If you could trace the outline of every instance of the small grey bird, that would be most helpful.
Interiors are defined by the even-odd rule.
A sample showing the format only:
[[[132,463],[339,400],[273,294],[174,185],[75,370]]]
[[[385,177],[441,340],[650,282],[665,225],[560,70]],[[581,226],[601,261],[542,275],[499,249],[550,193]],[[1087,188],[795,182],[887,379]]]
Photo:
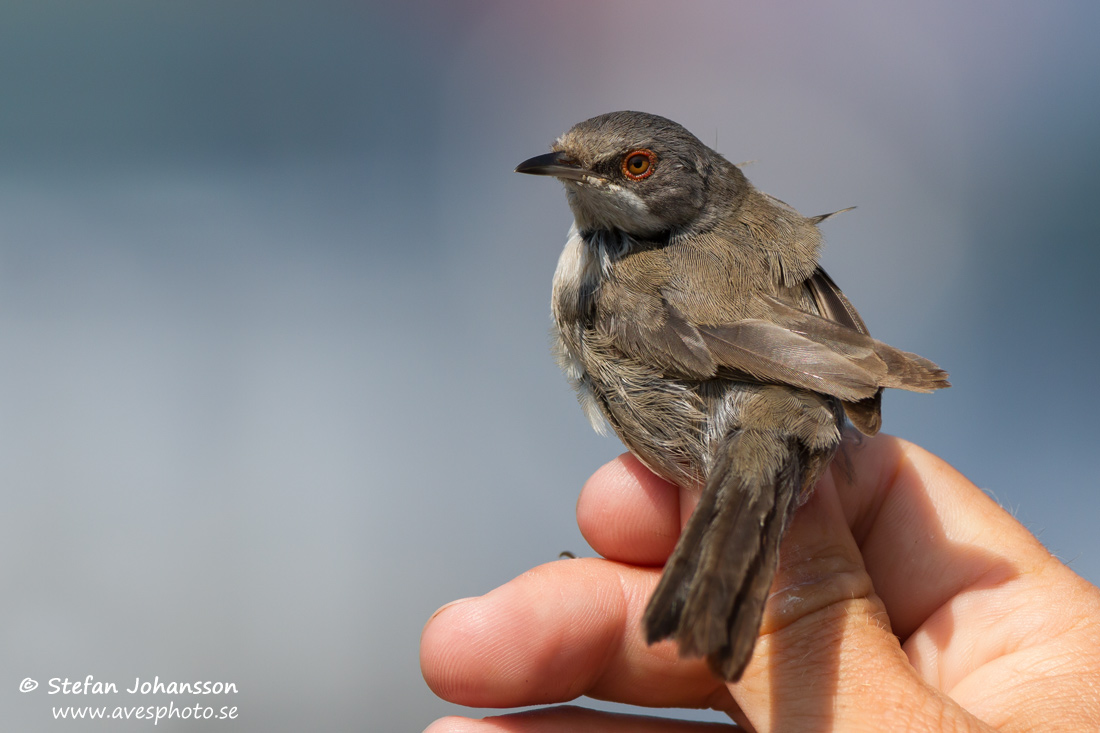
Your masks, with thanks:
[[[591,422],[601,433],[608,423],[634,455],[655,473],[683,487],[703,486],[700,502],[685,527],[644,615],[647,642],[675,638],[682,656],[705,656],[715,673],[732,682],[740,678],[750,658],[777,565],[780,540],[792,513],[807,497],[839,447],[844,416],[868,436],[879,431],[882,388],[890,386],[924,393],[949,386],[946,373],[926,359],[872,339],[856,310],[817,262],[821,236],[816,225],[829,216],[803,217],[786,204],[755,189],[738,168],[675,122],[655,115],[626,111],[601,115],[577,124],[554,143],[551,153],[525,160],[515,171],[561,179],[575,220],[553,278],[552,305],[557,356]]]

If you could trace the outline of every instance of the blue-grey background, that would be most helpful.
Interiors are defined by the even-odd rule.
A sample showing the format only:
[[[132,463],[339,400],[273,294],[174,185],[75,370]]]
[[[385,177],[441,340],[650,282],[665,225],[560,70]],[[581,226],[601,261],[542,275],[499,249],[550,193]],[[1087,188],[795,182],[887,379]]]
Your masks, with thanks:
[[[482,593],[565,549],[584,552],[572,510],[584,478],[622,449],[590,431],[547,350],[549,280],[570,219],[559,185],[510,172],[576,121],[613,109],[638,108],[675,118],[747,170],[756,185],[811,215],[857,204],[859,209],[827,223],[824,262],[881,339],[932,358],[952,372],[953,389],[934,395],[889,394],[885,429],[924,445],[968,473],[1085,577],[1100,581],[1096,464],[1100,333],[1096,292],[1100,150],[1100,6],[1094,3],[872,3],[446,2],[185,2],[27,0],[0,4],[0,716],[6,730],[121,730],[121,726],[51,722],[52,704],[152,704],[163,700],[45,695],[47,678],[233,680],[241,693],[202,702],[240,706],[236,724],[161,723],[161,730],[414,730],[456,708],[433,698],[418,673],[418,634],[433,609],[453,598]],[[40,680],[36,693],[17,693],[22,677]]]

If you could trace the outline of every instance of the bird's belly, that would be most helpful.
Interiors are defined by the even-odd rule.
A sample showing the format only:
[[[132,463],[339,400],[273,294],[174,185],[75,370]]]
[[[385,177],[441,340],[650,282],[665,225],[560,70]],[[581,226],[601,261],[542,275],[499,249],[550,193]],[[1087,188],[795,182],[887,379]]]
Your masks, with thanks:
[[[559,363],[576,391],[580,403],[597,432],[606,433],[608,424],[636,457],[657,474],[679,485],[694,485],[705,478],[708,454],[706,437],[710,431],[713,415],[705,400],[703,383],[665,377],[652,366],[622,354],[596,337],[593,332],[579,329],[555,329],[555,343]]]
[[[650,469],[665,479],[686,487],[705,481],[719,446],[733,434],[746,427],[766,431],[785,441],[789,438],[814,452],[831,453],[839,441],[840,407],[833,398],[793,387],[722,378],[689,380],[667,377],[652,365],[624,355],[586,328],[554,329],[559,360],[591,422],[601,433],[605,419],[625,445]]]

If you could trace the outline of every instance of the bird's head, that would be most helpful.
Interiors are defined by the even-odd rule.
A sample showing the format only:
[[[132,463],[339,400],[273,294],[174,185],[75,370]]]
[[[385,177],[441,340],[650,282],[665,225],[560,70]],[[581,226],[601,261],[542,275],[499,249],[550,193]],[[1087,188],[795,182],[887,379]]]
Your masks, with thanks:
[[[724,183],[723,188],[744,179],[736,168],[680,125],[662,117],[640,112],[624,111],[601,115],[577,124],[554,143],[552,152],[526,160],[516,168],[516,172],[557,177],[565,185],[570,206],[580,231],[619,230],[633,236],[645,238],[690,228],[706,219],[716,171],[736,171],[719,177]],[[721,191],[728,202],[731,191]]]

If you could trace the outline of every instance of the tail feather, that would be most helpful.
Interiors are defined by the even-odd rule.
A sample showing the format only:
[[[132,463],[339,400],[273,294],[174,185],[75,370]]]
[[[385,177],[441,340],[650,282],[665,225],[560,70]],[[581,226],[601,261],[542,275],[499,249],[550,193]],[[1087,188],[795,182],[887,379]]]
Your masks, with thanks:
[[[875,342],[875,352],[887,365],[887,375],[881,382],[882,386],[927,393],[950,386],[947,372],[940,368],[933,362],[919,355],[897,349],[881,342]]]
[[[846,414],[851,423],[864,435],[871,436],[877,434],[881,427],[882,422],[881,415],[881,405],[883,389],[879,388],[873,396],[859,401],[842,403]]]
[[[708,483],[670,558],[666,564],[660,581],[647,606],[644,621],[647,643],[651,644],[674,635],[678,629],[690,587],[690,580],[696,576],[701,557],[700,549],[703,544],[703,539],[718,510],[718,486]]]
[[[645,613],[645,627],[649,643],[672,636],[679,644],[681,656],[706,656],[712,669],[730,682],[739,679],[750,659],[778,562],[778,550],[782,534],[802,488],[804,472],[798,451],[790,444],[778,445],[773,437],[769,446],[752,445],[765,436],[759,433],[743,433],[733,437],[716,462],[697,509],[690,518]]]
[[[760,539],[760,553],[736,602],[737,610],[730,621],[729,629],[730,649],[707,655],[708,662],[715,673],[729,680],[739,679],[752,654],[760,629],[763,613],[775,576],[778,564],[780,543],[788,520],[797,504],[797,498],[801,491],[798,461],[791,461],[784,465],[784,471],[777,482],[776,501],[771,513],[766,517]]]

